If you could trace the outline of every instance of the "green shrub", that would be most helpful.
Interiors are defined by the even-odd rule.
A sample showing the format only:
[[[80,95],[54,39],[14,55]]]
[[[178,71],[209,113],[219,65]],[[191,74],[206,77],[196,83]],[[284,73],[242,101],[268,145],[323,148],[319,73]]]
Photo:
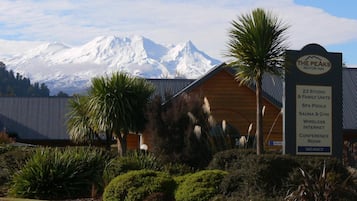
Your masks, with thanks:
[[[228,171],[242,168],[242,165],[244,165],[245,161],[250,158],[256,156],[256,152],[254,150],[248,149],[230,149],[232,150],[228,150],[216,153],[213,157],[207,168],[208,169],[215,169],[226,170]]]
[[[247,196],[258,192],[270,198],[287,191],[283,188],[284,182],[288,178],[290,173],[294,168],[300,166],[292,157],[273,154],[265,154],[258,157],[253,150],[235,149],[231,150],[220,152],[214,155],[213,159],[207,169],[217,169],[226,170],[230,172],[223,180],[221,186],[222,193],[229,196],[234,192],[238,192],[242,195]]]
[[[195,171],[194,168],[191,167],[185,164],[177,163],[168,163],[164,165],[162,169],[163,171],[169,173],[170,175],[177,176],[184,175],[189,173],[193,173]]]
[[[157,171],[151,170],[137,170],[135,171],[131,171],[125,174],[120,175],[113,179],[108,185],[105,189],[103,196],[103,201],[115,201],[119,200],[124,201],[142,201],[147,197],[155,193],[163,193],[167,199],[173,198],[173,194],[176,187],[176,184],[172,177],[165,173]]]
[[[193,174],[189,176],[179,185],[175,194],[176,201],[207,201],[219,193],[219,185],[224,177],[228,173],[221,170],[203,170]]]
[[[93,188],[99,189],[102,188],[102,176],[106,157],[105,152],[98,149],[84,148],[72,148],[60,149],[42,148],[37,150],[33,157],[29,159],[22,169],[15,174],[13,180],[13,185],[11,186],[10,193],[16,197],[20,197],[42,199],[62,199],[67,198],[90,197],[92,192]]]
[[[233,200],[260,200],[263,196],[265,200],[273,199],[281,200],[285,197],[286,193],[296,189],[304,182],[303,178],[298,170],[301,168],[316,179],[321,173],[321,168],[326,160],[326,169],[329,173],[330,177],[336,184],[341,183],[346,180],[351,175],[339,160],[331,157],[292,156],[285,155],[267,154],[257,156],[253,150],[241,150],[236,149],[216,153],[213,158],[207,169],[219,169],[228,171],[229,173],[222,181],[220,185],[221,193],[226,197]],[[356,188],[352,178],[345,184],[352,188]]]
[[[194,173],[188,173],[184,175],[175,176],[174,179],[177,185],[179,185],[184,182],[187,178],[193,174]]]
[[[10,182],[12,178],[12,175],[17,171],[25,164],[27,159],[32,156],[34,152],[34,148],[32,147],[18,147],[7,145],[3,146],[0,146],[0,197],[6,196],[9,188],[10,188]]]
[[[132,170],[139,170],[143,169],[156,170],[161,170],[162,168],[161,162],[152,154],[151,153],[133,152],[132,152],[123,157],[118,157],[113,159],[106,165],[103,177],[106,184],[110,182],[111,180],[117,176]]]

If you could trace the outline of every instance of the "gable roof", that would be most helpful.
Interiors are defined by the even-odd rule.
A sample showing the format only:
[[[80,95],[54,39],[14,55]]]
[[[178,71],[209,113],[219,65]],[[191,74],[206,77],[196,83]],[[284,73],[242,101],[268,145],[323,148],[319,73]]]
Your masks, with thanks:
[[[147,81],[151,82],[155,87],[155,91],[153,95],[154,96],[159,95],[164,100],[166,95],[172,95],[176,94],[181,90],[191,83],[195,81],[194,79],[147,79]]]
[[[188,85],[184,88],[177,92],[171,99],[172,99],[178,96],[183,93],[188,92],[197,87],[203,83],[211,78],[218,73],[224,70],[233,76],[234,76],[235,72],[234,69],[230,68],[227,68],[227,65],[224,63],[221,64],[216,66],[212,68],[205,74]]]
[[[176,93],[170,100],[180,95],[180,94],[189,92],[211,78],[217,74],[222,71],[225,71],[233,77],[235,77],[236,72],[237,71],[230,67],[225,63],[220,64],[215,67],[214,67],[204,75],[199,78],[191,83],[181,90]],[[279,101],[276,96],[280,93],[275,94],[267,93],[268,92],[266,91],[272,87],[276,87],[282,90],[283,89],[281,80],[282,79],[277,76],[275,76],[267,75],[263,77],[263,97],[267,100],[272,103],[277,107],[281,108],[282,107],[281,96]],[[251,90],[255,91],[255,86],[256,85],[252,84],[248,86]],[[265,84],[265,83],[269,83],[270,84]]]

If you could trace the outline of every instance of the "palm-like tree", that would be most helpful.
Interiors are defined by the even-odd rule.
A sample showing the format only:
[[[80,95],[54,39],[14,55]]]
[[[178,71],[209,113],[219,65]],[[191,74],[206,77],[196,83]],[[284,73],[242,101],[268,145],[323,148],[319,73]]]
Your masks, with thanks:
[[[242,84],[249,84],[253,81],[255,82],[256,92],[256,125],[257,153],[258,155],[264,152],[263,143],[263,125],[262,102],[262,78],[264,73],[266,72],[278,75],[282,75],[283,71],[283,58],[286,48],[285,41],[286,39],[285,34],[288,27],[279,20],[279,19],[263,9],[257,8],[249,14],[239,16],[237,21],[232,20],[231,25],[233,26],[229,31],[228,53],[225,55],[234,59],[228,65],[237,69],[236,78]]]
[[[87,108],[88,97],[84,96],[82,96],[74,95],[72,99],[69,100],[69,106],[71,109],[69,113],[67,113],[68,120],[67,123],[67,132],[69,133],[71,140],[75,141],[76,142],[92,142],[94,139],[95,131],[94,133],[94,128],[89,122],[90,117]]]
[[[69,99],[69,106],[71,110],[67,114],[68,119],[67,122],[67,131],[69,134],[71,140],[78,143],[86,142],[87,143],[92,143],[96,140],[105,144],[106,148],[109,150],[112,139],[111,133],[106,132],[106,139],[102,139],[99,134],[100,132],[104,132],[103,130],[99,130],[97,125],[93,124],[96,122],[91,120],[91,119],[96,117],[90,116],[94,114],[90,112],[89,108],[89,97],[87,96],[74,95],[72,99]]]
[[[144,111],[150,97],[154,91],[153,85],[143,79],[132,77],[124,73],[113,73],[111,77],[106,76],[92,79],[92,85],[89,94],[89,110],[94,118],[89,119],[94,125],[98,125],[98,129],[112,133],[115,137],[117,141],[118,151],[119,155],[125,155],[127,146],[126,141],[129,131],[134,132],[140,131],[144,128],[145,118]]]

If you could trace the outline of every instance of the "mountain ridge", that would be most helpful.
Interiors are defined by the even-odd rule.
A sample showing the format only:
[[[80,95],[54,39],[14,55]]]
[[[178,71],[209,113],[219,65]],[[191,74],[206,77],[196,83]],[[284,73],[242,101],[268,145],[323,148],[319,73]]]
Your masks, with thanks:
[[[71,94],[85,90],[90,84],[90,82],[93,77],[105,75],[117,71],[123,71],[135,76],[147,78],[170,78],[181,77],[193,79],[197,78],[205,73],[214,66],[221,62],[209,56],[195,46],[192,41],[188,41],[174,45],[162,45],[142,36],[136,35],[123,37],[113,36],[100,36],[80,46],[71,46],[58,42],[44,43],[22,53],[10,56],[3,59],[8,68],[25,76],[30,78],[35,82],[45,83],[50,89],[52,94],[62,91]]]

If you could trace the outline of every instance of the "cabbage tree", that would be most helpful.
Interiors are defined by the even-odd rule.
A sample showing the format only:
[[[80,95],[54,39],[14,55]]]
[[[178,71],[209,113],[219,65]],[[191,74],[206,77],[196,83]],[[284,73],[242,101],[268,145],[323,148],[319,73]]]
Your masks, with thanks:
[[[282,75],[283,71],[284,54],[286,49],[286,33],[288,26],[284,24],[275,16],[271,13],[260,8],[258,8],[249,13],[238,16],[238,19],[231,22],[231,28],[229,32],[228,53],[225,55],[233,59],[228,65],[237,69],[236,78],[242,84],[249,84],[254,83],[256,91],[256,128],[257,150],[258,155],[264,152],[263,141],[263,117],[262,110],[263,106],[262,101],[262,79],[265,72],[277,75]]]
[[[117,142],[118,151],[119,155],[125,155],[127,147],[127,137],[129,132],[136,133],[143,130],[145,125],[145,107],[154,91],[154,87],[152,84],[141,78],[133,77],[125,73],[117,73],[112,74],[111,76],[105,76],[97,77],[92,79],[92,85],[89,91],[89,97],[88,108],[93,118],[90,119],[93,125],[97,125],[99,130],[108,131],[112,133]]]

